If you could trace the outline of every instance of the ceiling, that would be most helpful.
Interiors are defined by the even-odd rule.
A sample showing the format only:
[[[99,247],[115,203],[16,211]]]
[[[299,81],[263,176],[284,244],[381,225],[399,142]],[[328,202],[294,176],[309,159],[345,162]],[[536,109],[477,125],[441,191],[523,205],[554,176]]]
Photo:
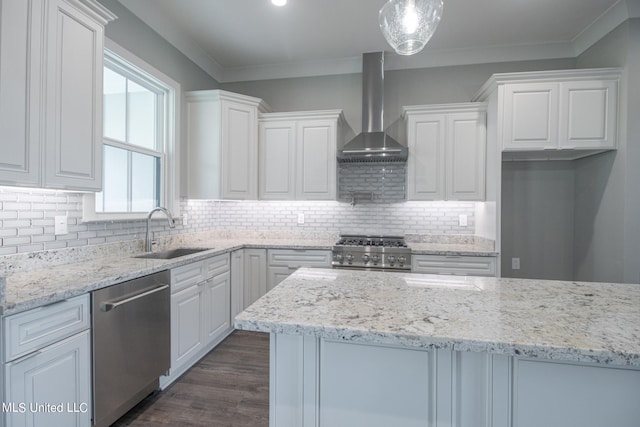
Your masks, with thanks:
[[[402,69],[492,62],[575,57],[629,17],[640,16],[640,0],[444,0],[444,13],[436,33],[423,51],[408,58],[393,54],[378,28],[378,12],[386,0],[289,0],[285,7],[274,7],[269,0],[120,0],[121,3],[217,80],[225,82],[361,72],[361,53],[386,50],[386,69]]]

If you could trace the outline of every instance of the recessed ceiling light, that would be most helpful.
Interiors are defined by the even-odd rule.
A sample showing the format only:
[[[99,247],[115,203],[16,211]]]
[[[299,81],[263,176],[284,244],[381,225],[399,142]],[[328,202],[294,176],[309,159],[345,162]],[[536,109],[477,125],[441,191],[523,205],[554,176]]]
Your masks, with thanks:
[[[282,6],[286,5],[287,1],[288,0],[271,0],[272,4],[276,6]]]

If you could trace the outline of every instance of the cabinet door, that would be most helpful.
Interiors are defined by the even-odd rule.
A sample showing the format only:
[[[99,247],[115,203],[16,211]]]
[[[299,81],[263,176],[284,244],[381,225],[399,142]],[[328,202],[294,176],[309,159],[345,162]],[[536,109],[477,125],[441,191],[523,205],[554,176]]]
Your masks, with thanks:
[[[172,371],[176,369],[186,362],[203,347],[203,337],[201,316],[202,310],[200,286],[197,284],[171,295],[171,365]]]
[[[230,327],[230,276],[229,272],[225,272],[214,277],[208,280],[202,288],[202,300],[204,340],[204,344],[207,345],[223,337]]]
[[[89,19],[63,0],[50,0],[47,12],[47,29],[46,99],[45,170],[45,186],[51,188],[100,191],[102,183],[102,114],[103,56],[103,38],[104,28],[99,24]]]
[[[236,315],[243,311],[244,307],[243,301],[244,297],[244,250],[240,249],[232,252],[231,259],[231,318],[232,324]]]
[[[244,299],[243,304],[245,309],[263,295],[267,293],[267,274],[266,249],[245,249],[244,259],[245,263],[244,278]]]
[[[560,148],[567,149],[615,149],[617,136],[617,81],[613,80],[587,81],[565,82],[561,84],[559,142]]]
[[[482,112],[463,113],[451,114],[447,116],[447,136],[446,141],[447,149],[446,176],[447,200],[482,201],[485,197],[485,169],[486,147],[486,114]]]
[[[0,5],[0,133],[2,140],[0,162],[0,184],[35,186],[40,186],[40,134],[39,129],[40,121],[41,87],[40,83],[41,47],[42,9],[44,4],[39,0],[3,0]]]
[[[409,117],[407,133],[409,154],[407,165],[407,200],[443,200],[445,196],[445,114],[424,114]]]
[[[294,272],[298,267],[274,266],[276,267],[270,266],[268,269],[267,290],[270,291],[281,282]]]
[[[330,120],[304,120],[298,122],[296,135],[297,141],[297,175],[296,196],[297,200],[336,200],[336,187],[337,161],[336,157],[337,141],[337,122]]]
[[[503,151],[554,149],[558,147],[559,87],[557,83],[529,83],[509,84],[504,86],[503,121]]]
[[[222,181],[222,196],[226,199],[257,199],[257,162],[258,150],[257,143],[257,107],[227,100],[223,100],[221,104],[222,124],[222,166],[223,170]]]
[[[260,176],[259,183],[260,187],[259,198],[265,200],[291,200],[295,199],[296,170],[295,172],[296,158],[295,141],[296,123],[291,121],[265,122],[259,124],[259,166]]]
[[[91,376],[90,343],[89,330],[80,333],[27,356],[5,365],[6,374],[5,397],[3,401],[15,405],[7,414],[7,425],[14,427],[84,426],[89,427],[91,423]],[[19,404],[25,404],[24,411],[20,410]]]

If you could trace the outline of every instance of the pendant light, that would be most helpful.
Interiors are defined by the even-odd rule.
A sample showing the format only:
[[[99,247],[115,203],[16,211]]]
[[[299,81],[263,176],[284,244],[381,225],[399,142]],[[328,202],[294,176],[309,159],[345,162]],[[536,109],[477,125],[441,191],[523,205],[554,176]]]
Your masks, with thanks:
[[[420,52],[433,35],[441,19],[443,8],[443,0],[390,0],[379,10],[379,24],[382,32],[387,41],[399,55],[410,55]]]

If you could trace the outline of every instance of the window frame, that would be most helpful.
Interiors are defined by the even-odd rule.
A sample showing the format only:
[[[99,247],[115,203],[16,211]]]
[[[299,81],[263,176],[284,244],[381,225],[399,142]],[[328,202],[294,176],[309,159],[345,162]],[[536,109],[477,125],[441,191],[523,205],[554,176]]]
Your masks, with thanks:
[[[161,173],[160,187],[161,187],[160,205],[168,209],[174,217],[180,217],[179,188],[179,170],[180,100],[182,96],[180,84],[130,52],[109,39],[105,39],[104,62],[127,77],[133,76],[135,83],[140,84],[135,77],[139,76],[149,81],[151,88],[160,90],[164,92],[163,101],[164,106],[163,117],[159,120],[157,132],[164,134],[162,140],[164,144],[160,161]],[[136,212],[96,212],[95,208],[96,198],[96,193],[86,193],[83,198],[83,215],[82,222],[123,221],[146,219],[148,213]],[[109,140],[109,145],[123,149],[121,142],[107,138],[102,135],[103,145],[105,140]],[[140,146],[139,152],[143,153],[150,151]]]

